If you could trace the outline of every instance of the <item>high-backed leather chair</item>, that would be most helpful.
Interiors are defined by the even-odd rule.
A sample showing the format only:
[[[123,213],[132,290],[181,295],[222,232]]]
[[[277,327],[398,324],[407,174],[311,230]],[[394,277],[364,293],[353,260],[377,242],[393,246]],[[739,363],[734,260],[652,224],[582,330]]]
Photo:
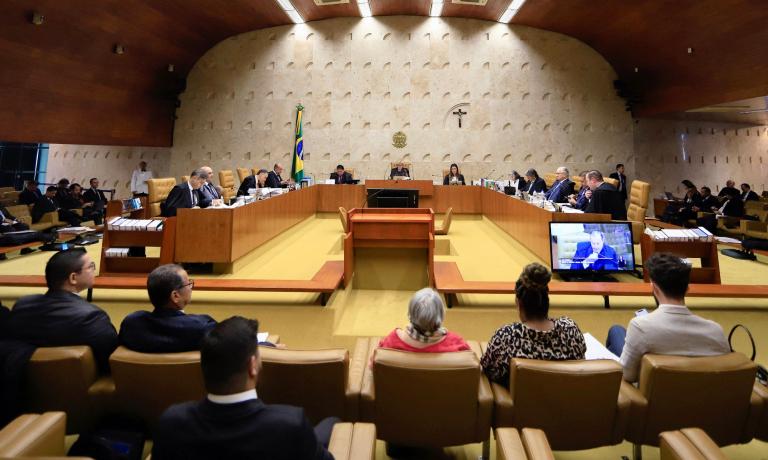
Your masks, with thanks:
[[[633,238],[635,245],[640,242],[641,236],[645,229],[645,218],[649,204],[650,188],[650,183],[637,180],[633,180],[631,185],[629,198],[630,202],[627,211],[627,219],[632,222]]]
[[[435,227],[434,234],[437,235],[447,235],[449,231],[452,221],[452,213],[453,211],[451,206],[446,211],[442,222],[440,226]]]
[[[414,174],[412,167],[412,163],[411,162],[403,161],[402,164],[403,164],[403,168],[408,170],[411,178],[414,178],[413,174]],[[390,169],[395,169],[397,166],[399,162],[391,162],[390,165]]]
[[[335,460],[374,460],[375,456],[376,426],[369,423],[338,423],[334,425],[329,444],[328,450],[333,456]]]
[[[556,173],[546,173],[543,178],[547,187],[547,188],[551,188],[554,183],[557,179]]]
[[[763,412],[755,437],[763,441],[768,442],[768,387],[756,381],[753,388],[753,391],[756,396],[762,399],[763,405]]]
[[[27,224],[31,230],[39,231],[43,231],[60,226],[66,226],[66,223],[59,220],[57,211],[53,211],[45,214],[41,217],[40,221],[36,223],[32,223],[31,210],[32,206],[24,205],[19,205],[7,206],[8,212],[16,218],[20,222]]]
[[[750,220],[740,220],[741,233],[745,236],[751,238],[764,239],[768,239],[768,211],[764,210],[758,210],[753,213],[753,215],[757,216],[758,220],[754,221]]]
[[[617,444],[623,441],[629,410],[629,401],[620,391],[622,379],[622,367],[614,361],[609,360],[551,361],[514,358],[510,364],[510,386],[506,388],[496,383],[491,384],[495,402],[494,427],[539,428],[545,432],[550,443],[555,450],[577,450]]]
[[[347,209],[343,207],[339,207],[339,215],[342,226],[342,227],[344,234],[349,233],[348,214]]]
[[[25,410],[31,412],[64,411],[67,415],[67,433],[79,433],[90,428],[110,399],[114,389],[110,378],[98,376],[95,359],[89,346],[70,346],[68,347],[40,347],[33,353],[27,368],[27,379],[25,389]]]
[[[612,178],[604,176],[603,180],[607,183],[612,185],[617,188],[618,188],[619,184],[619,180],[617,179]]]
[[[660,460],[728,460],[723,452],[705,432],[698,428],[685,428],[681,430],[669,431],[660,434]]]
[[[347,349],[306,350],[296,350],[259,347],[262,365],[257,385],[257,392],[266,404],[286,404],[302,407],[310,421],[316,423],[326,417],[333,416],[339,417],[346,421],[356,421],[358,417],[358,408],[363,372],[367,364],[368,338],[358,341],[351,359]]]
[[[179,353],[164,353],[150,354],[136,352],[121,346],[117,348],[110,358],[110,365],[115,387],[115,408],[121,413],[140,418],[151,429],[163,411],[170,406],[181,402],[202,400],[206,395],[200,362],[200,355],[198,351]]]
[[[487,458],[492,407],[492,396],[488,381],[481,370],[479,362],[479,346],[476,342],[470,343],[477,351],[438,353],[422,353],[385,349],[376,349],[378,338],[370,338],[369,356],[375,351],[372,368],[366,365],[361,392],[360,411],[362,421],[375,423],[379,439],[405,446],[440,447],[482,442],[484,457]]]
[[[762,402],[757,394],[753,394],[753,385],[756,373],[756,364],[738,352],[709,357],[686,357],[647,354],[642,359],[638,389],[624,381],[623,386],[624,393],[630,397],[630,417],[625,438],[636,445],[658,445],[660,432],[695,426],[703,429],[720,446],[747,442],[753,438],[761,415]]]
[[[235,186],[235,182],[234,175],[232,170],[220,170],[219,173],[219,181],[222,188],[222,197],[225,203],[228,203],[230,199],[236,195],[237,190]]]
[[[578,193],[583,185],[583,183],[581,177],[577,175],[574,175],[569,177],[570,180],[574,182],[574,187],[573,189],[575,193]]]
[[[525,428],[519,434],[517,429],[513,428],[499,428],[494,431],[496,439],[496,458],[499,460],[554,460],[555,458],[549,444],[545,432],[539,429]]]
[[[182,175],[181,178],[181,182],[182,184],[189,181],[189,177],[191,176],[186,175]]]
[[[62,412],[48,412],[40,414],[24,414],[13,420],[0,431],[0,458],[65,456],[66,452],[65,441],[66,413]]]
[[[242,168],[238,167],[236,170],[239,180],[242,183],[245,179],[247,177],[250,175],[250,171],[246,168]]]
[[[146,217],[155,217],[161,214],[161,205],[166,199],[170,192],[176,184],[176,180],[173,178],[156,178],[147,180],[148,188],[148,192],[147,203],[149,215]]]

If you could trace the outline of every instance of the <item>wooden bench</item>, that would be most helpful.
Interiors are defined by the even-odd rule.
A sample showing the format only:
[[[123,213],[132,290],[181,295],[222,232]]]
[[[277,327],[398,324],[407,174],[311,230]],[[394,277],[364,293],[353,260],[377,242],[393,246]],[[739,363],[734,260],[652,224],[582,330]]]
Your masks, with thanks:
[[[458,302],[456,295],[462,293],[497,294],[515,294],[515,282],[507,281],[468,281],[464,280],[455,262],[434,262],[434,279],[435,289],[445,295],[448,309]],[[650,283],[576,282],[561,282],[555,281],[549,283],[549,294],[554,295],[603,295],[605,308],[610,308],[609,296],[652,296]],[[750,298],[768,298],[768,286],[763,285],[690,284],[687,296],[692,297]]]
[[[319,293],[321,306],[325,306],[329,297],[341,284],[343,277],[343,261],[326,261],[311,280],[268,280],[246,279],[195,279],[194,291],[249,291],[272,292],[308,292]],[[143,275],[129,276],[96,276],[93,288],[88,290],[87,299],[91,302],[93,294],[93,289],[146,289],[147,276]],[[40,275],[5,275],[0,277],[0,286],[33,287],[46,287],[45,277]]]

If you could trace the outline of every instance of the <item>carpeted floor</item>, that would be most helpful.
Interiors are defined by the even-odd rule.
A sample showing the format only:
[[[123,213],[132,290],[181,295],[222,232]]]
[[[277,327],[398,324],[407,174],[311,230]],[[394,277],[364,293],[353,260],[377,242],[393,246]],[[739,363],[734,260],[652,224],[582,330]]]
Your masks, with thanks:
[[[207,313],[219,320],[235,315],[259,318],[262,331],[279,334],[282,342],[293,348],[352,347],[357,336],[382,336],[407,321],[407,304],[412,292],[355,289],[351,287],[333,294],[326,308],[318,306],[315,295],[286,293],[246,293],[196,292],[188,313]],[[238,278],[310,279],[326,260],[342,260],[341,228],[336,214],[320,214],[310,218],[248,255],[235,274],[221,276]],[[455,216],[445,247],[450,247],[450,253],[437,256],[437,260],[452,260],[457,262],[466,280],[515,280],[525,264],[538,260],[532,254],[490,222],[477,216]],[[627,324],[637,308],[653,308],[652,298],[615,297],[611,299],[611,310],[603,309],[603,298],[596,296],[552,296],[551,316],[566,315],[574,319],[584,331],[603,341],[611,324]],[[518,319],[513,296],[485,295],[460,295],[460,305],[447,312],[446,327],[471,340],[486,341],[499,326]],[[768,365],[768,300],[690,298],[688,303],[697,313],[720,323],[727,332],[734,324],[741,323],[749,326],[757,343],[757,361]],[[144,291],[96,290],[94,302],[106,310],[116,326],[132,311],[151,308]],[[755,262],[737,260],[720,256],[722,283],[765,284],[768,279],[768,260],[761,258]],[[52,253],[38,253],[13,257],[0,263],[0,274],[42,274],[46,260]],[[631,445],[624,443],[617,446],[578,452],[557,452],[557,459],[598,459],[631,456]],[[750,444],[726,447],[725,452],[733,459],[768,459],[768,444],[753,440]],[[456,459],[477,458],[480,452],[479,444],[446,449],[446,458]],[[20,296],[41,290],[3,287],[0,291],[0,299],[9,306]],[[736,350],[748,352],[748,341],[740,337],[735,342]],[[644,456],[649,459],[658,459],[658,448],[644,448]],[[98,266],[99,244],[88,247]],[[378,458],[385,458],[383,443],[378,444]],[[193,279],[212,275],[192,275]]]

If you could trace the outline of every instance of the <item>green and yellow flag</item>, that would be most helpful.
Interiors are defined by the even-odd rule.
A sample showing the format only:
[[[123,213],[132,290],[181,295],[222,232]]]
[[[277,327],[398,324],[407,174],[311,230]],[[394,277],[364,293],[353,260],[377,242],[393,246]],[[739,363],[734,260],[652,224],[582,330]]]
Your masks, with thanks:
[[[303,145],[302,119],[302,115],[304,107],[300,104],[297,107],[295,141],[293,158],[292,163],[291,175],[296,183],[300,183],[304,176]]]

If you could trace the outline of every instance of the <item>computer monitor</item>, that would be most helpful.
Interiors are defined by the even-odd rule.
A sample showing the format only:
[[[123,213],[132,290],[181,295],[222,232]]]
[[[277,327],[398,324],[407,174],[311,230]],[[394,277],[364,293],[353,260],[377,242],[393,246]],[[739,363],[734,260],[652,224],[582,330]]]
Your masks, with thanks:
[[[594,277],[609,273],[634,272],[635,268],[635,258],[631,222],[550,222],[550,250],[552,271],[560,274],[563,279],[586,277]]]
[[[370,208],[418,208],[418,190],[414,189],[385,189],[369,188],[367,191],[367,206]]]

